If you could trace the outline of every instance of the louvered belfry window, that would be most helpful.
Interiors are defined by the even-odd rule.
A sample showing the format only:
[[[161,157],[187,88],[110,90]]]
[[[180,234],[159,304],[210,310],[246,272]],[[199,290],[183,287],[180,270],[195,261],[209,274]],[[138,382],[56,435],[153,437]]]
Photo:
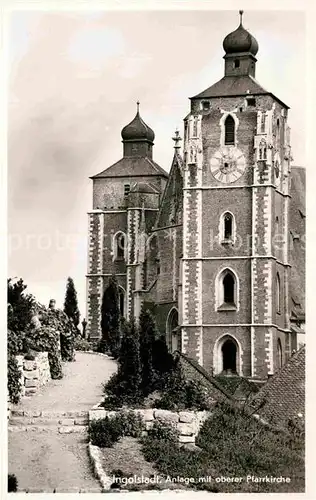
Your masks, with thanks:
[[[233,118],[229,115],[226,119],[225,124],[225,144],[227,145],[236,143],[235,142],[235,123]]]

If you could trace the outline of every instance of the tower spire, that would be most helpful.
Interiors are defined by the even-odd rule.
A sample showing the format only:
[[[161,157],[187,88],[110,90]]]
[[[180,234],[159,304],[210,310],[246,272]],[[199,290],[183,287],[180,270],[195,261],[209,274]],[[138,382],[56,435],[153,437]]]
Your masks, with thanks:
[[[240,26],[242,26],[242,18],[244,11],[243,10],[239,10],[240,20]]]
[[[139,113],[139,107],[140,103],[138,100],[136,104],[137,104],[137,113]]]

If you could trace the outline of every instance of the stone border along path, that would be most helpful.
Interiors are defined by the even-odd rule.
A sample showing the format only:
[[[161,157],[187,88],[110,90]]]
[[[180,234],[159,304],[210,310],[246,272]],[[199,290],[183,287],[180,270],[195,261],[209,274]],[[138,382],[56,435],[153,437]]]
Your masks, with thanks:
[[[116,363],[106,355],[101,356],[97,353],[76,352],[76,361],[63,364],[64,377],[60,380],[51,380],[31,397],[24,397],[18,405],[12,405],[12,411],[8,429],[8,473],[13,473],[17,476],[19,492],[27,492],[64,493],[81,492],[100,493],[102,489],[98,480],[94,475],[90,461],[86,431],[89,409],[99,401],[103,392],[103,385],[116,370]]]

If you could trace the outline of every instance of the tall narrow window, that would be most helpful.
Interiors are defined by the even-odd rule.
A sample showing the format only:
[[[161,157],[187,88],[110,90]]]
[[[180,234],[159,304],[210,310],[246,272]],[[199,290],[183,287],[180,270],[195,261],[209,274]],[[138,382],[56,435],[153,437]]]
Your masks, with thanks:
[[[227,213],[224,217],[224,239],[227,240],[232,240],[233,223],[233,219],[231,214]]]
[[[234,305],[235,289],[235,282],[234,278],[231,273],[227,273],[223,279],[223,280],[224,303],[227,304]]]
[[[225,144],[227,145],[234,144],[235,142],[235,122],[232,116],[230,115],[226,118],[225,123]]]
[[[114,236],[113,243],[113,254],[114,260],[124,260],[125,258],[125,236],[123,232],[119,232]]]
[[[127,196],[129,194],[130,190],[130,184],[124,184],[124,196]]]
[[[194,117],[193,124],[193,137],[197,137],[198,133],[198,126],[197,128],[198,118],[196,117]]]
[[[281,311],[281,295],[280,278],[279,273],[277,273],[276,276],[276,311],[279,315]]]
[[[241,60],[237,59],[235,60],[234,61],[234,68],[239,68],[240,66],[240,61]]]
[[[217,275],[216,282],[216,287],[215,291],[216,297],[216,310],[218,311],[237,310],[239,301],[238,278],[236,274],[232,270],[228,269],[225,269]]]
[[[265,133],[265,127],[266,117],[265,113],[262,113],[261,118],[261,133]]]
[[[280,339],[278,339],[277,346],[277,356],[278,366],[279,370],[281,368],[283,364],[282,345]]]

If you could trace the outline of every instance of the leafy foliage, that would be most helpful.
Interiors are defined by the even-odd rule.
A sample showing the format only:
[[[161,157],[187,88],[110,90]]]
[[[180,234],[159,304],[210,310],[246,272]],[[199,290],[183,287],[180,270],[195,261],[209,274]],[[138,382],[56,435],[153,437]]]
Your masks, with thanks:
[[[138,402],[141,398],[141,394],[140,390],[141,384],[141,368],[139,350],[139,334],[134,320],[128,323],[122,318],[121,323],[122,337],[120,353],[118,359],[119,365],[117,373],[113,375],[105,387],[105,392],[112,395],[112,403],[114,395],[115,404],[128,403],[130,404]]]
[[[87,351],[91,350],[91,346],[89,342],[84,338],[80,336],[77,336],[74,342],[74,349],[77,351]]]
[[[68,277],[64,305],[64,311],[67,316],[72,320],[78,331],[78,326],[80,318],[80,314],[78,306],[77,294],[74,283],[73,279],[70,277]]]
[[[21,350],[23,347],[23,341],[31,320],[33,313],[33,308],[35,304],[35,298],[30,294],[26,294],[25,291],[27,287],[21,279],[14,283],[12,283],[12,279],[8,279],[7,283],[8,305],[8,329],[16,334],[19,338],[17,345]],[[16,352],[22,352],[20,350]]]
[[[9,352],[7,359],[7,384],[10,401],[15,404],[19,402],[21,390],[22,386],[20,381],[21,373],[18,368],[18,364],[16,359],[14,355]]]
[[[102,419],[91,421],[89,424],[88,432],[90,440],[92,444],[101,447],[111,447],[118,441],[120,437],[127,436],[136,437],[140,437],[145,427],[142,417],[132,412],[120,412],[120,413],[111,418],[107,416]]]
[[[140,337],[140,347],[141,369],[141,377],[142,391],[145,396],[149,394],[154,389],[156,378],[156,374],[153,365],[153,349],[157,334],[155,322],[150,312],[142,308],[139,321]]]
[[[209,405],[207,401],[207,395],[203,386],[199,381],[186,380],[184,375],[180,363],[177,363],[172,371],[167,378],[165,387],[161,398],[156,403],[156,407],[171,410],[193,409],[200,410],[205,410],[209,409]]]
[[[114,357],[117,357],[120,349],[120,320],[119,295],[119,291],[117,281],[115,275],[110,278],[108,287],[105,289],[102,301],[101,312],[101,320],[102,340],[100,344],[100,348],[101,352],[105,352],[108,349]]]
[[[8,474],[8,492],[17,492],[18,486],[18,482],[15,474]]]

